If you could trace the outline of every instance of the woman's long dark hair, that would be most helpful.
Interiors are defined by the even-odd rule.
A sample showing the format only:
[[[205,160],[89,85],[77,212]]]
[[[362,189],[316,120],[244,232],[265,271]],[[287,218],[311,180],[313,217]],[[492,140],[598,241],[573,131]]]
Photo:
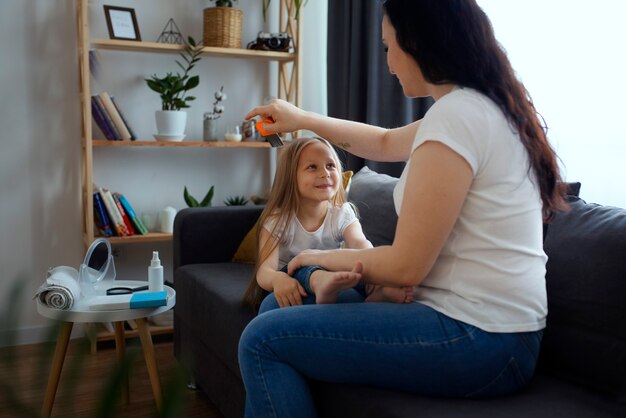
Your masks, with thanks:
[[[404,51],[412,56],[420,68],[426,81],[434,85],[451,83],[477,90],[491,99],[498,105],[517,132],[529,156],[530,167],[535,174],[539,185],[543,208],[544,219],[550,220],[555,211],[565,208],[564,194],[565,186],[561,180],[556,154],[548,141],[540,118],[526,89],[517,78],[505,52],[496,40],[492,26],[487,16],[474,0],[386,0],[383,4],[383,10],[395,30],[397,43]]]

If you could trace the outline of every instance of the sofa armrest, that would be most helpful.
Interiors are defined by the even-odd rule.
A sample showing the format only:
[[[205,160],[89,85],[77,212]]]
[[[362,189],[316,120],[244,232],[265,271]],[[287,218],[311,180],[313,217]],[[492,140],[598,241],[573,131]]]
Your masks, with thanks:
[[[234,254],[245,236],[254,225],[262,212],[263,206],[222,206],[220,207],[196,208],[182,209],[177,215],[174,222],[173,247],[174,269],[189,264],[227,262],[231,261]]]

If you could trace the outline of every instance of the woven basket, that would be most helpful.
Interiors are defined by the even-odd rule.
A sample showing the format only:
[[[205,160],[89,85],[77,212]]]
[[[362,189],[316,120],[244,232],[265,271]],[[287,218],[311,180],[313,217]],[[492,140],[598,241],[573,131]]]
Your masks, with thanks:
[[[210,7],[203,10],[203,45],[215,47],[242,48],[242,24],[243,10],[229,7]]]

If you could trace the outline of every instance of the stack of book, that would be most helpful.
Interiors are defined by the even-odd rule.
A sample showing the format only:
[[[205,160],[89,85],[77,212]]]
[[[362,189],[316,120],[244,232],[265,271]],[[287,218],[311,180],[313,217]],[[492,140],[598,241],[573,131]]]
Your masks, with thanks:
[[[149,232],[128,201],[122,194],[116,192],[112,193],[107,189],[94,186],[93,200],[94,208],[94,219],[100,235],[107,237],[116,236],[131,236],[136,234],[145,235]]]
[[[119,106],[113,97],[106,92],[91,97],[91,101],[92,115],[93,119],[104,135],[109,140],[134,140],[137,138],[122,113]]]

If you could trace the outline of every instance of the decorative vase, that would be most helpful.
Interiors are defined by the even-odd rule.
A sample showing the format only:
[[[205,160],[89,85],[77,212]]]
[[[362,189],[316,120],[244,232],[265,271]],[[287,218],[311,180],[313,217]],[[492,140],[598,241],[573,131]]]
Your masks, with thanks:
[[[164,233],[173,233],[174,220],[177,212],[176,209],[170,206],[166,206],[159,214],[159,219],[160,231]]]
[[[209,117],[205,114],[203,125],[203,140],[208,142],[209,141],[218,141],[217,132],[217,123],[218,119],[214,119]]]
[[[230,7],[210,7],[203,10],[203,46],[209,47],[242,48],[242,22],[243,10]]]
[[[161,110],[155,112],[155,117],[158,135],[156,135],[159,140],[181,141],[184,137],[185,127],[186,127],[187,113],[184,111],[177,111],[169,110],[165,111]]]

